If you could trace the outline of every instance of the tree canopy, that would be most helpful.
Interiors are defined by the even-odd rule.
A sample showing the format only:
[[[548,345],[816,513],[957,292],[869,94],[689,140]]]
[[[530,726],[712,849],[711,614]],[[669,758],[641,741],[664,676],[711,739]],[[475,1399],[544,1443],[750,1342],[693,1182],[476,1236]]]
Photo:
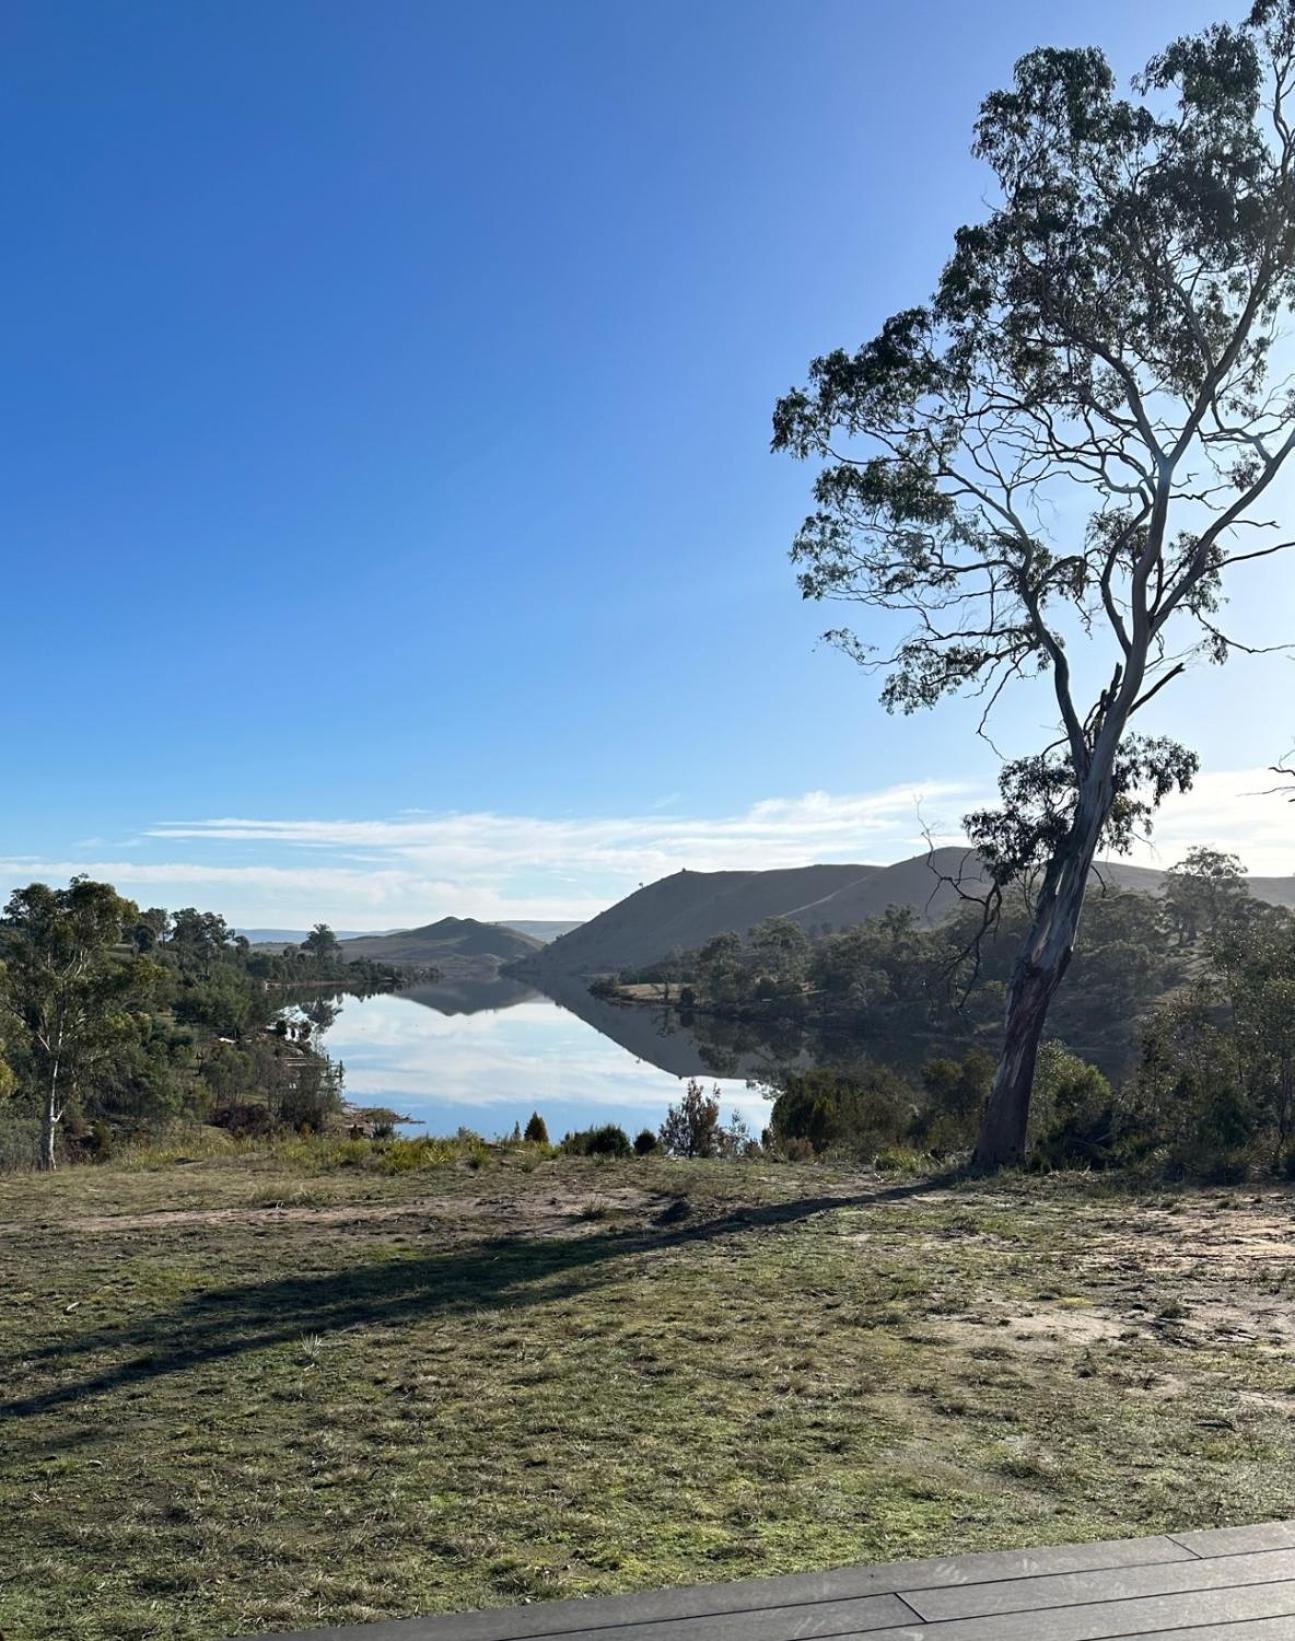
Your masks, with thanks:
[[[1265,494],[1295,446],[1295,394],[1270,368],[1277,327],[1295,299],[1295,137],[1288,107],[1295,66],[1295,2],[1259,0],[1246,19],[1172,42],[1122,96],[1100,50],[1039,48],[1017,63],[1013,86],[984,100],[973,147],[994,173],[997,195],[985,221],[961,228],[932,300],[893,315],[864,347],[824,354],[774,411],[774,449],[820,461],[813,511],[792,547],[805,597],[842,600],[906,622],[892,646],[842,627],[829,635],[864,665],[882,670],[885,706],[908,713],[965,690],[983,700],[982,731],[1004,690],[1018,679],[1048,680],[1056,714],[1055,739],[1003,765],[1001,807],[970,814],[966,825],[999,885],[1036,873],[1036,918],[1025,939],[1008,1006],[1008,1038],[981,1147],[985,1162],[1015,1161],[1022,1152],[1032,1068],[1048,1007],[1070,959],[1090,864],[1099,847],[1124,851],[1168,794],[1192,783],[1197,755],[1161,734],[1140,731],[1144,709],[1194,661],[1224,662],[1241,640],[1223,626],[1224,573],[1291,547],[1262,508]]]

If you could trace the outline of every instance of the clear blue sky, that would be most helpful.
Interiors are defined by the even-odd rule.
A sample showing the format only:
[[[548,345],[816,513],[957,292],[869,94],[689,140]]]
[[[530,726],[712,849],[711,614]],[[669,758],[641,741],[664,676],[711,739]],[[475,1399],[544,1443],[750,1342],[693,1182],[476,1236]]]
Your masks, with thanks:
[[[890,311],[927,293],[958,223],[978,215],[988,178],[967,152],[976,104],[1035,43],[1101,41],[1126,72],[1169,36],[1218,13],[1199,0],[1041,8],[1024,0],[858,0],[480,4],[8,0],[0,9],[4,340],[2,436],[6,799],[0,819],[0,877],[81,864],[149,863],[132,894],[213,905],[244,921],[317,914],[372,927],[446,910],[586,908],[636,874],[740,854],[750,806],[774,798],[790,805],[750,863],[802,850],[856,859],[908,852],[913,820],[804,822],[803,794],[868,795],[943,783],[950,816],[993,775],[964,710],[894,721],[875,706],[875,685],[814,642],[826,612],[799,604],[785,550],[807,502],[809,471],[767,454],[769,409],[817,350],[864,339]],[[1241,771],[1276,757],[1295,725],[1253,706],[1253,667],[1181,692],[1167,725],[1189,728],[1211,769]],[[445,834],[445,813],[492,814],[510,841],[487,868],[478,825]],[[222,817],[284,824],[232,838],[192,824],[158,838],[159,824]],[[1029,740],[1044,703],[1023,703],[1007,727]],[[387,823],[352,833],[307,822]],[[362,876],[397,874],[366,896]],[[667,816],[663,842],[640,817]]]

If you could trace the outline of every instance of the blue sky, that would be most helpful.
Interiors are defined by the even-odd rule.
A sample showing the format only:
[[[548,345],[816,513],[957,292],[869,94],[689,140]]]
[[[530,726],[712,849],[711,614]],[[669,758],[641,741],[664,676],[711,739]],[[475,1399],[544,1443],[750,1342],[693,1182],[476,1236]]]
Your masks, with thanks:
[[[993,783],[968,707],[891,720],[875,705],[876,685],[814,642],[826,612],[799,604],[785,550],[807,503],[809,471],[767,453],[771,404],[823,347],[855,343],[930,288],[957,224],[980,213],[988,178],[967,152],[976,104],[1033,44],[1101,41],[1125,73],[1170,35],[1218,13],[1195,0],[1050,8],[1009,0],[836,0],[440,5],[231,0],[221,5],[11,0],[0,9],[4,339],[2,423],[6,799],[0,818],[0,884],[87,867],[150,903],[212,905],[239,921],[382,927],[441,914],[577,915],[673,867],[893,858],[913,850],[917,807],[942,830]],[[1262,870],[1295,870],[1287,813],[1247,794],[1295,735],[1285,663],[1244,662],[1179,688],[1158,726],[1190,735],[1210,772],[1199,796],[1167,817],[1165,841],[1235,841]],[[1270,639],[1295,607],[1291,574],[1270,569],[1238,591],[1237,614]],[[1010,704],[1003,738],[1024,751],[1048,713],[1038,696]]]

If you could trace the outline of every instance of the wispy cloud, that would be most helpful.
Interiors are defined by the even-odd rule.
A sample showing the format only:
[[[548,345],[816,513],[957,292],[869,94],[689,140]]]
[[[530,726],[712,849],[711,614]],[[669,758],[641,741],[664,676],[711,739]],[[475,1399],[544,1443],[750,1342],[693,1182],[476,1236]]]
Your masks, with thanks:
[[[684,867],[705,871],[793,866],[816,860],[857,861],[895,859],[920,847],[923,823],[955,836],[958,817],[976,795],[959,782],[931,782],[845,796],[819,792],[766,800],[730,817],[690,818],[653,811],[641,816],[540,817],[483,812],[434,814],[408,810],[388,819],[223,817],[158,822],[145,829],[143,859],[106,853],[59,859],[29,857],[0,860],[0,879],[64,878],[79,870],[111,881],[137,898],[147,895],[172,905],[202,898],[241,924],[292,924],[321,917],[345,927],[385,927],[454,913],[485,918],[589,916],[639,885]]]
[[[633,888],[682,868],[705,871],[791,867],[818,861],[888,861],[917,852],[927,826],[937,841],[960,841],[959,816],[985,799],[986,792],[967,783],[939,781],[850,795],[814,792],[795,798],[770,798],[730,817],[685,817],[655,810],[632,817],[559,817],[406,811],[387,819],[223,817],[159,822],[145,829],[139,854],[86,851],[66,858],[15,857],[0,861],[0,881],[59,880],[79,871],[114,882],[126,893],[173,906],[192,902],[213,906],[238,923],[298,925],[322,917],[341,927],[374,928],[425,921],[449,913],[485,918],[590,916]],[[1170,865],[1195,843],[1211,843],[1237,850],[1255,874],[1285,874],[1295,870],[1295,810],[1269,794],[1273,778],[1261,768],[1203,775],[1193,793],[1165,805],[1153,842],[1135,857],[1148,864]]]

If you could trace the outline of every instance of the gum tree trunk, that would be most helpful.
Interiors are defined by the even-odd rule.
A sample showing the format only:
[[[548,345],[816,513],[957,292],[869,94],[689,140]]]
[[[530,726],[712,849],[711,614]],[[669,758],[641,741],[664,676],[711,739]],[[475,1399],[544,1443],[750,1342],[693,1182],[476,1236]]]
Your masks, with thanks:
[[[57,1127],[61,1114],[58,1103],[58,1089],[59,1067],[56,1061],[46,1088],[43,1106],[38,1167],[41,1171],[53,1171],[56,1166],[55,1144]]]
[[[1030,1101],[1038,1052],[1051,1004],[1070,964],[1093,860],[1109,806],[1099,802],[1082,806],[1070,834],[1046,872],[1031,926],[1013,971],[1006,1000],[1004,1042],[973,1159],[973,1167],[986,1171],[1019,1165],[1025,1158]]]

